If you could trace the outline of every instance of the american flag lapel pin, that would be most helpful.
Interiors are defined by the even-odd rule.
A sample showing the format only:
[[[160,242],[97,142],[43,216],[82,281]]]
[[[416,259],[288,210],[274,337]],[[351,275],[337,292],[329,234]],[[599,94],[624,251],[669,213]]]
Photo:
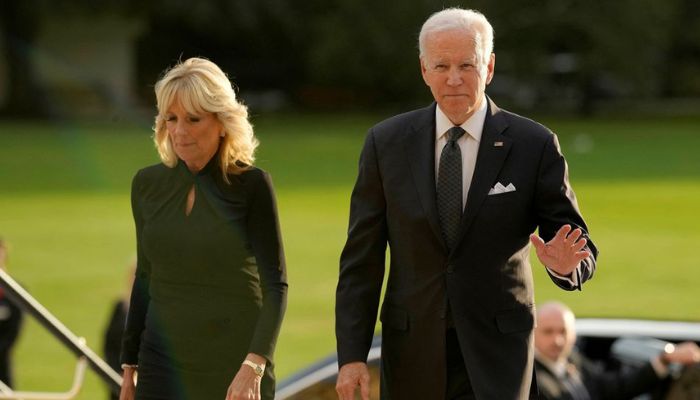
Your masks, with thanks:
[[[494,142],[494,147],[503,147],[503,142],[501,141],[498,141]]]

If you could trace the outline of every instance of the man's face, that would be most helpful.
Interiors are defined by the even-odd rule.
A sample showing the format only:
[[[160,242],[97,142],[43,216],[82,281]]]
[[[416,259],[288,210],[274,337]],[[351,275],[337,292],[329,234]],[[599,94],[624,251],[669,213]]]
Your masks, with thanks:
[[[562,312],[558,310],[548,310],[538,314],[537,325],[535,332],[535,347],[539,353],[550,361],[555,362],[568,358],[572,350],[576,336],[574,328],[574,318],[570,313]]]
[[[425,83],[429,86],[433,96],[442,111],[454,124],[459,125],[468,119],[481,104],[485,96],[485,87],[492,80],[495,62],[495,56],[491,54],[487,65],[483,67],[476,51],[474,34],[462,29],[456,29],[432,33],[427,36],[424,43],[424,53],[421,59],[421,70]]]

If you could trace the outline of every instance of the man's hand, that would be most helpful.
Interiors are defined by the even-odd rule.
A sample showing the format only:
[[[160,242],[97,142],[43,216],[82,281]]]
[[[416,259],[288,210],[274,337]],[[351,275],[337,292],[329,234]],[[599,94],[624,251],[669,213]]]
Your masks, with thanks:
[[[337,379],[336,390],[338,394],[339,400],[354,400],[355,388],[359,385],[362,400],[369,400],[370,388],[370,377],[367,365],[363,362],[353,362],[344,365],[340,368]]]
[[[531,234],[530,239],[535,248],[538,257],[541,263],[553,271],[562,276],[569,276],[579,265],[581,261],[591,256],[591,253],[586,250],[582,250],[588,241],[584,238],[580,238],[582,231],[579,227],[572,231],[572,227],[568,224],[561,227],[554,237],[549,242],[545,243],[542,238],[535,234]]]
[[[685,365],[700,363],[700,347],[693,341],[681,343],[675,346],[671,352],[665,354],[665,359],[660,360],[665,364],[674,363]]]

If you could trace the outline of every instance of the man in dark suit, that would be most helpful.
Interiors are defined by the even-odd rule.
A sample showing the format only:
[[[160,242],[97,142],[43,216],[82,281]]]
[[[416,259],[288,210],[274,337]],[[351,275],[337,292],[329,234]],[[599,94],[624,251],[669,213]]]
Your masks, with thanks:
[[[341,258],[336,301],[336,335],[340,370],[336,387],[340,400],[351,400],[358,386],[364,400],[368,398],[369,377],[366,361],[374,330],[384,276],[386,245],[390,246],[390,270],[380,317],[383,335],[381,392],[384,399],[491,399],[498,400],[525,399],[537,390],[533,383],[533,286],[529,255],[531,242],[554,282],[565,290],[577,290],[594,273],[596,251],[589,237],[567,177],[567,167],[554,134],[542,125],[498,108],[484,93],[494,74],[493,31],[483,14],[470,10],[448,9],[434,14],[423,25],[419,38],[421,71],[437,103],[424,108],[393,117],[370,128],[360,159],[358,176],[351,199],[349,233]],[[539,227],[539,236],[532,234]]]
[[[537,308],[537,327],[535,331],[535,368],[540,394],[542,400],[627,400],[659,388],[662,380],[668,376],[670,362],[686,366],[694,365],[700,363],[700,348],[693,342],[684,342],[677,345],[667,345],[662,353],[640,366],[627,368],[620,371],[606,371],[573,348],[576,341],[575,320],[573,312],[566,305],[556,302],[547,302]]]
[[[12,351],[20,332],[23,320],[23,312],[15,302],[9,299],[2,288],[0,288],[0,381],[12,388],[14,385],[12,355]],[[0,269],[6,270],[7,251],[7,247],[3,239],[0,237]]]

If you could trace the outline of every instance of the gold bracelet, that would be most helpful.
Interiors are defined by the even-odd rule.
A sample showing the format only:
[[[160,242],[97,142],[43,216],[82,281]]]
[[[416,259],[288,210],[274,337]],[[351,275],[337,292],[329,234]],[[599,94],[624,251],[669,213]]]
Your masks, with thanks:
[[[251,367],[256,375],[261,378],[263,377],[266,364],[257,364],[247,359],[246,359],[241,363],[244,365]]]

